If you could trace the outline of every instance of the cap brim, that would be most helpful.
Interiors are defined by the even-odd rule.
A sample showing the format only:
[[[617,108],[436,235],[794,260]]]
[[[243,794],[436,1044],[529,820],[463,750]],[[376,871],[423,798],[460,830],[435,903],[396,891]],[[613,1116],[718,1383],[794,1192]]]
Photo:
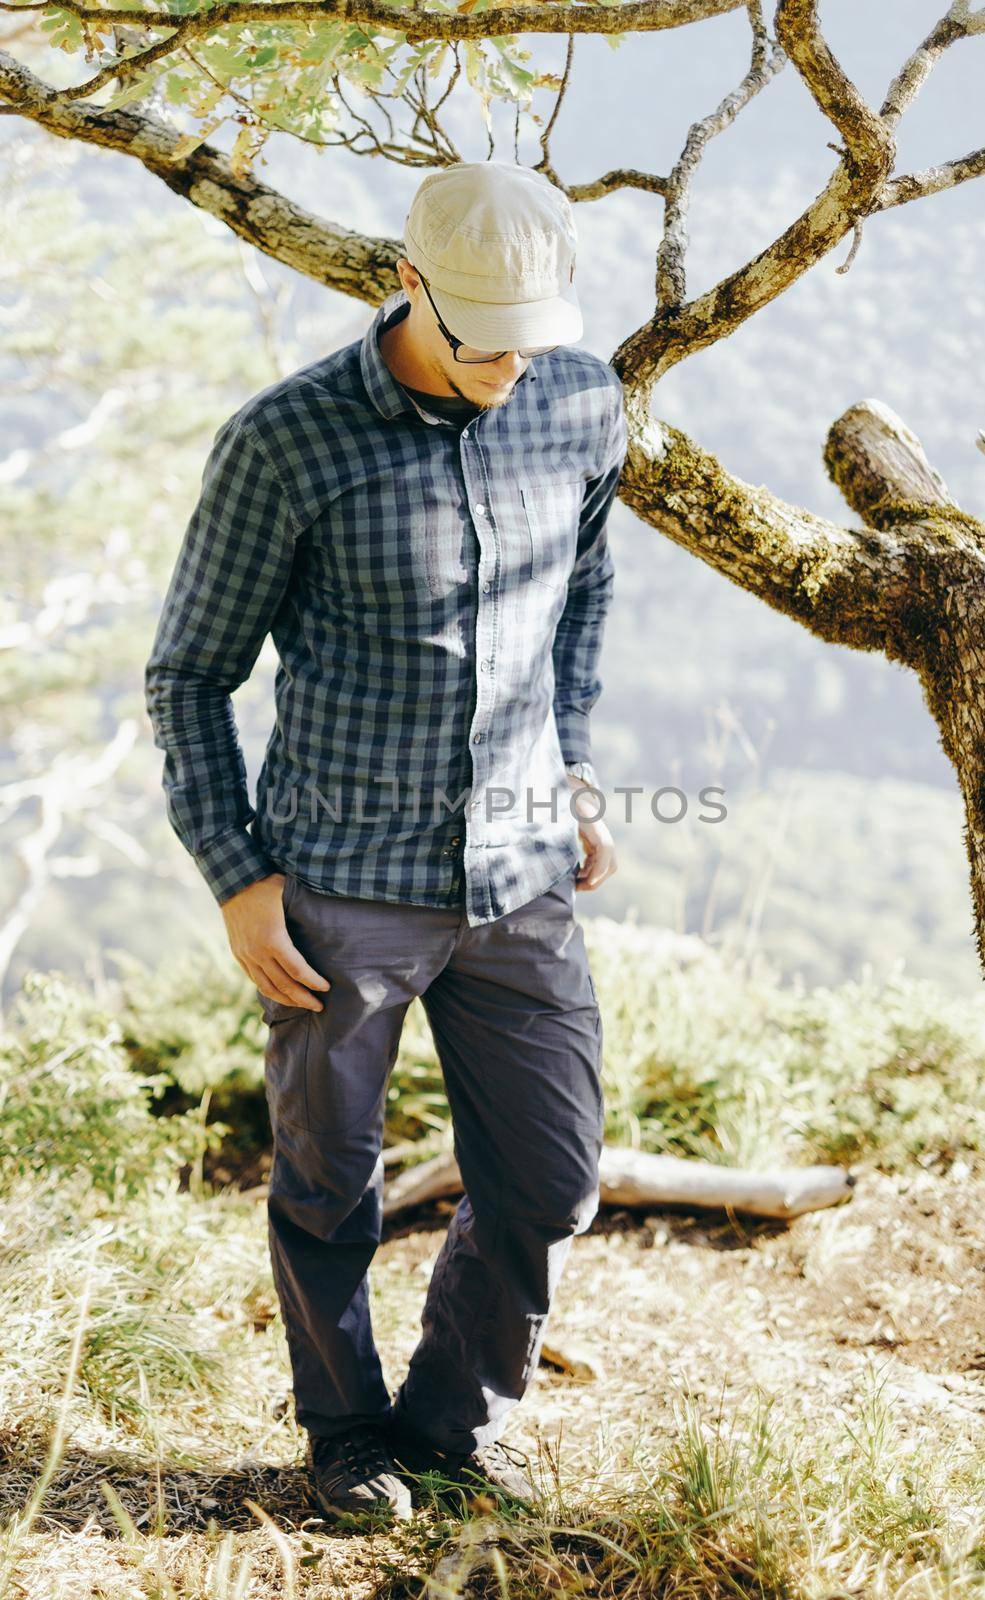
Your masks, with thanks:
[[[559,295],[531,302],[513,304],[481,302],[451,294],[433,285],[429,279],[428,286],[443,322],[456,337],[478,350],[503,351],[576,342],[583,334],[583,320],[573,282]]]

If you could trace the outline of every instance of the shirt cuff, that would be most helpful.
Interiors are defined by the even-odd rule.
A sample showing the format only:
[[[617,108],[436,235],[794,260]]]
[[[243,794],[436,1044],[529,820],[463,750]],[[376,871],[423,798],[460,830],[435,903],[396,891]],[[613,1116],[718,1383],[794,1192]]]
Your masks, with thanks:
[[[588,762],[592,761],[589,713],[567,708],[559,712],[555,705],[555,719],[563,760],[566,766],[583,761]]]
[[[280,870],[261,850],[247,831],[238,829],[217,836],[202,850],[195,853],[194,858],[211,892],[220,905],[244,888]]]

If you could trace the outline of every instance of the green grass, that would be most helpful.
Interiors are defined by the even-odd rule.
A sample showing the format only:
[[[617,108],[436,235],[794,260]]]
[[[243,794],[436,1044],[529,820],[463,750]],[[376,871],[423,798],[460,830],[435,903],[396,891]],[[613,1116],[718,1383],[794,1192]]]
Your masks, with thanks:
[[[597,917],[583,924],[604,1023],[604,1068],[608,1142],[729,1164],[875,1161],[883,1170],[903,1170],[915,1161],[943,1172],[959,1157],[977,1164],[985,1153],[985,996],[954,998],[929,982],[894,974],[880,983],[867,976],[833,989],[780,983],[767,967],[746,968],[711,951],[688,965],[675,960],[665,937],[649,929]],[[270,1137],[262,1091],[263,1029],[252,988],[231,962],[209,970],[198,955],[177,960],[154,974],[127,960],[118,1010],[121,1047],[135,1068],[165,1082],[165,1109],[194,1108],[208,1092],[210,1118],[232,1124],[231,1147],[242,1156]],[[448,1133],[448,1106],[424,1010],[416,1000],[409,1010],[388,1094],[387,1141],[411,1145],[410,1160],[428,1156]]]
[[[586,1595],[625,1600],[707,1600],[751,1594],[784,1599],[844,1595],[980,1597],[985,1585],[985,1461],[972,1449],[914,1447],[898,1435],[879,1383],[874,1381],[843,1420],[820,1419],[809,1436],[786,1429],[771,1400],[759,1394],[740,1421],[702,1411],[686,1398],[676,1408],[676,1437],[670,1446],[638,1445],[615,1481],[603,1472],[575,1486],[563,1480],[562,1460],[542,1490],[535,1517],[490,1519],[481,1505],[473,1509],[472,1526],[498,1532],[498,1553],[473,1570],[468,1594],[517,1600],[569,1600]],[[447,1578],[439,1600],[463,1594],[470,1567],[468,1526],[437,1520],[412,1524],[390,1569],[387,1596],[421,1593],[406,1581],[407,1568],[426,1571],[443,1561]]]

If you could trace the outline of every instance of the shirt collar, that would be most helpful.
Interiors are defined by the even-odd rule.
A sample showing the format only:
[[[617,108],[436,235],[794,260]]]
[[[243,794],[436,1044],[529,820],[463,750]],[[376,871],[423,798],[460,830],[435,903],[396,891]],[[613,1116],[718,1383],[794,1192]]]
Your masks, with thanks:
[[[383,358],[378,342],[379,334],[387,323],[398,320],[409,311],[410,301],[402,286],[386,298],[379,307],[360,344],[360,364],[363,381],[370,400],[378,412],[388,420],[407,410],[422,411],[391,372]],[[526,379],[535,380],[537,376],[531,361],[517,383]]]

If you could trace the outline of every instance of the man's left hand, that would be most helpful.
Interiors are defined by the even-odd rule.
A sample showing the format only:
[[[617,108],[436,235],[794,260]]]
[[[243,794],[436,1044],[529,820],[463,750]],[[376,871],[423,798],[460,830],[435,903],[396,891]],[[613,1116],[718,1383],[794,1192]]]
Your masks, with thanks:
[[[576,890],[595,890],[617,870],[615,843],[603,816],[589,821],[600,810],[599,790],[584,783],[582,779],[571,773],[567,773],[568,782],[575,795],[584,790],[584,800],[574,799],[571,808],[579,823],[579,838],[586,855],[578,868],[575,879]]]

